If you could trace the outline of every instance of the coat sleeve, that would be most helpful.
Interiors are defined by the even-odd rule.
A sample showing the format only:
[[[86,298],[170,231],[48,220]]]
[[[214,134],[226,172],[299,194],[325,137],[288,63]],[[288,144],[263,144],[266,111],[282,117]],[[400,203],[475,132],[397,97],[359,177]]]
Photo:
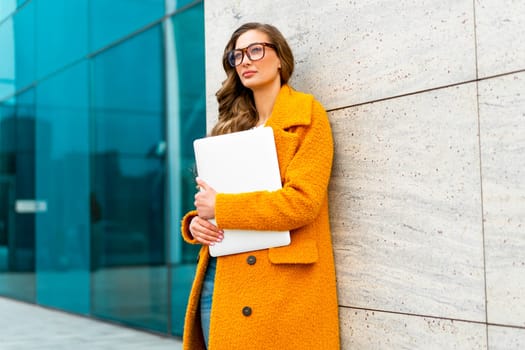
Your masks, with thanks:
[[[193,211],[190,211],[185,215],[181,221],[181,233],[183,238],[185,242],[192,244],[198,244],[199,242],[194,238],[189,229],[189,227],[190,223],[193,218],[193,217],[197,216],[197,211],[195,210],[191,210]]]
[[[237,194],[218,194],[216,198],[215,211],[215,217],[218,227],[224,229],[281,230],[290,230],[298,228],[310,223],[316,218],[327,195],[327,189],[330,177],[333,155],[333,141],[330,125],[325,111],[318,101],[313,100],[311,124],[297,127],[294,131],[298,134],[300,141],[296,152],[285,170],[283,188],[274,192],[261,191]]]

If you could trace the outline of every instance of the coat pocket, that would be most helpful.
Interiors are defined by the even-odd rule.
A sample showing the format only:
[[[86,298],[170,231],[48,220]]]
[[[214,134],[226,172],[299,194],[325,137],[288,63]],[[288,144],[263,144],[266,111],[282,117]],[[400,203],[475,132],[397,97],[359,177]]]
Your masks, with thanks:
[[[317,242],[312,239],[306,239],[301,241],[293,242],[293,239],[291,245],[282,247],[270,248],[268,253],[270,262],[274,264],[311,264],[318,261],[318,251]]]

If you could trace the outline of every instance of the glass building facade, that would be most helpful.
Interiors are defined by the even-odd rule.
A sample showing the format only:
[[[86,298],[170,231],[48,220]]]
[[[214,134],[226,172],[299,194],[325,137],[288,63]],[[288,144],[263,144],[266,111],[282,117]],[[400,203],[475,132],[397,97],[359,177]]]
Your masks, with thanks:
[[[181,337],[187,297],[194,273],[198,248],[182,243],[179,227],[181,215],[193,207],[194,182],[192,140],[205,135],[204,20],[203,1],[165,0],[0,0],[0,295],[53,308]]]

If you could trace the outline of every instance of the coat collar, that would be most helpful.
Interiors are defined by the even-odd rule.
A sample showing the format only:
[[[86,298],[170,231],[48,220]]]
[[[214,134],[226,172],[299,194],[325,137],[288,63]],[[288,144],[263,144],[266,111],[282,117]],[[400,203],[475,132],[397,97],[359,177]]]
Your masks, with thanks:
[[[297,92],[288,85],[284,84],[281,88],[279,92],[270,117],[267,122],[267,126],[285,129],[295,126],[304,125],[309,125],[311,121],[313,95]]]

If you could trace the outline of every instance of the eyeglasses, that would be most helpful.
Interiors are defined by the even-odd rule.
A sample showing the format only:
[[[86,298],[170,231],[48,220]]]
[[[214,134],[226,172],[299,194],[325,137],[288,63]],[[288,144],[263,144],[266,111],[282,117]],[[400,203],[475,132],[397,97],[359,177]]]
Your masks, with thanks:
[[[243,60],[245,52],[248,58],[253,61],[261,60],[265,55],[265,47],[270,47],[276,50],[276,46],[272,44],[262,42],[264,43],[253,43],[245,48],[239,49],[235,49],[228,52],[227,56],[228,62],[231,67],[235,67],[241,64]]]

